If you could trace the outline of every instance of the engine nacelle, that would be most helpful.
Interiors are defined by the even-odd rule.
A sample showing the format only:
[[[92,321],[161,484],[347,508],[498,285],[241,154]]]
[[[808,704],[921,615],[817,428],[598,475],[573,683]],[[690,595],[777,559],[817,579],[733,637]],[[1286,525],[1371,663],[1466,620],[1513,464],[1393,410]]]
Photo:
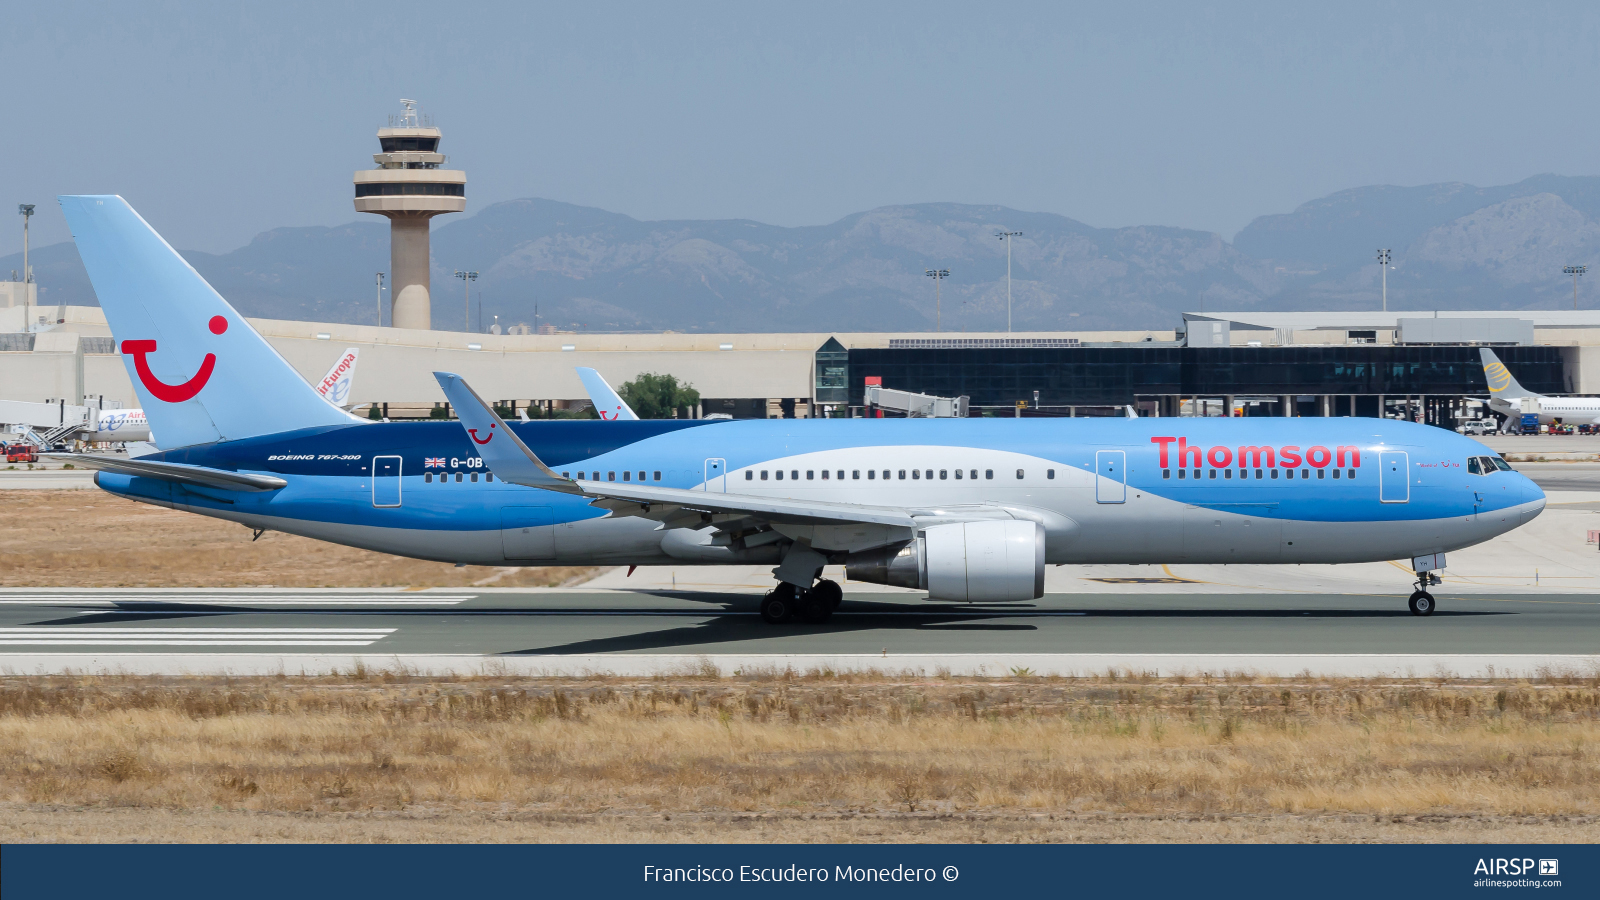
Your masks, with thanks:
[[[1045,532],[1035,522],[1014,520],[993,520],[932,526],[919,537],[907,543],[850,555],[845,563],[849,580],[928,590],[930,599],[974,602],[1017,601],[1041,598],[1044,594]]]

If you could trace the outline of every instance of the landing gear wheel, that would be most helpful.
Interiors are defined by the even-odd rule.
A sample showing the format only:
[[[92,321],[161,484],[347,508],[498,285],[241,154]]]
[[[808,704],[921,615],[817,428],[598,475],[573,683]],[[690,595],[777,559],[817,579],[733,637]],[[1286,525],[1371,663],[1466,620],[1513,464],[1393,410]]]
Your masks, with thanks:
[[[796,589],[794,585],[781,582],[777,587],[767,593],[761,602],[760,609],[761,616],[767,623],[780,624],[794,617],[796,610]]]
[[[808,624],[822,624],[832,616],[833,608],[825,593],[816,588],[802,593],[798,602],[799,617]]]
[[[811,592],[824,600],[829,610],[836,610],[842,601],[842,588],[836,583],[830,580],[821,580],[813,587]]]
[[[1408,605],[1412,614],[1416,616],[1430,616],[1434,611],[1436,605],[1433,596],[1424,590],[1417,590],[1410,596]]]

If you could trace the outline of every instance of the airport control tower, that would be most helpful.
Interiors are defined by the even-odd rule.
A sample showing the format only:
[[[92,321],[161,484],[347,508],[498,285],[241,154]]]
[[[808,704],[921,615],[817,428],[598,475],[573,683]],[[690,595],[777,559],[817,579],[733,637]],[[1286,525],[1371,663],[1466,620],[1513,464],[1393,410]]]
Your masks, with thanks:
[[[391,222],[391,326],[403,328],[431,329],[429,220],[436,215],[465,210],[465,172],[440,168],[447,158],[438,152],[441,130],[418,118],[415,100],[401,100],[405,113],[390,118],[389,126],[378,130],[381,152],[373,156],[378,168],[354,173],[355,210],[387,216]]]

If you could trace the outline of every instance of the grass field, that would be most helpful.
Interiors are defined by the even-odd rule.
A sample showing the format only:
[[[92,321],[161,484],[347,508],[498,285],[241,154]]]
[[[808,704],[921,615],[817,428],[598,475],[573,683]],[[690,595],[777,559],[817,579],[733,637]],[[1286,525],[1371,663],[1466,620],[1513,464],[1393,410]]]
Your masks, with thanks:
[[[96,490],[0,490],[0,508],[6,510],[9,526],[0,531],[0,587],[375,587],[549,586],[578,583],[592,577],[598,569],[572,567],[456,567],[450,563],[419,561],[268,531],[255,541],[250,530],[235,523],[130,501]]]
[[[1326,680],[925,679],[774,673],[722,677],[711,673],[656,679],[424,679],[368,672],[323,679],[4,678],[0,689],[0,840],[625,841],[1176,841],[1593,841],[1600,838],[1600,687],[1593,678],[1511,683]]]

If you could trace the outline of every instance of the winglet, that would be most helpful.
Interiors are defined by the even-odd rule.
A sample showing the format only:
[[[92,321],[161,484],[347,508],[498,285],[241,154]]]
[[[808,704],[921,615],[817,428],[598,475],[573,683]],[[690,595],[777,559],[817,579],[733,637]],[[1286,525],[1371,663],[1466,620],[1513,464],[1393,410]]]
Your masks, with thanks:
[[[576,371],[601,419],[613,421],[620,420],[638,420],[639,417],[595,369],[587,367],[576,367]]]
[[[584,493],[576,483],[549,469],[518,437],[501,418],[458,374],[435,371],[435,376],[456,412],[469,438],[490,470],[504,481],[525,486],[576,494]]]

